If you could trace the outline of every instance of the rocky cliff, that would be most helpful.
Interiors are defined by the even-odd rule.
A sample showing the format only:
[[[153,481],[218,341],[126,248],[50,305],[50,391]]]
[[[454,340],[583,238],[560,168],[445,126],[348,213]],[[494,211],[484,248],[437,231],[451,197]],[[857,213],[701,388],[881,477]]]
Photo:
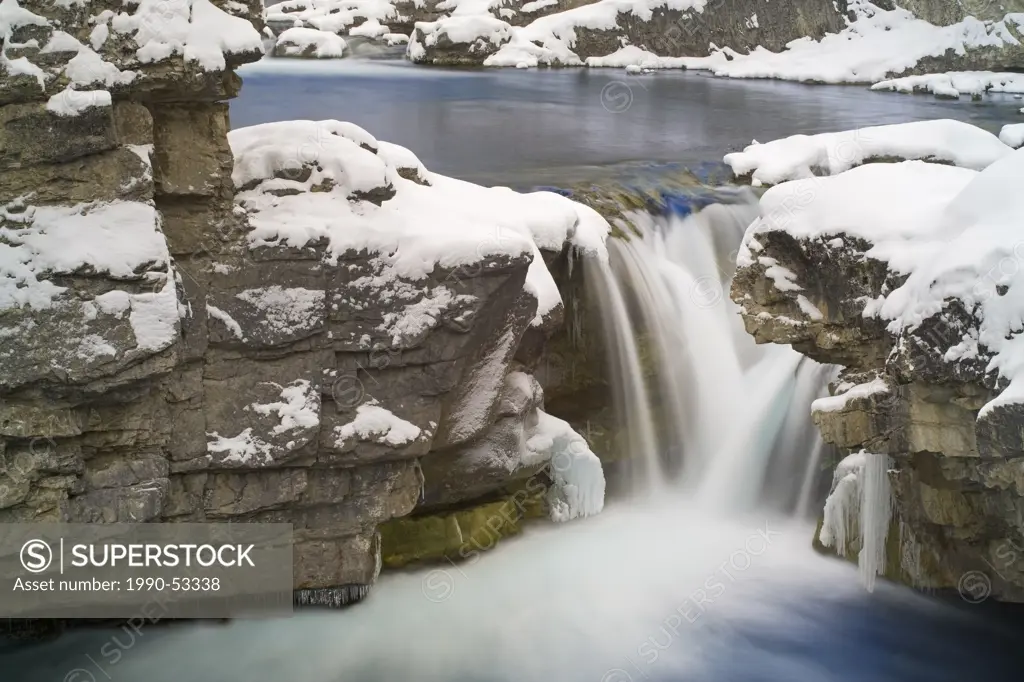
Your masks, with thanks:
[[[1019,306],[1020,292],[1014,290],[1021,264],[1015,238],[999,241],[996,214],[1011,216],[1013,199],[994,190],[1020,161],[1017,154],[995,148],[992,158],[977,161],[982,172],[922,162],[874,163],[851,170],[884,135],[867,128],[846,139],[846,165],[831,168],[838,176],[787,181],[764,194],[761,219],[749,230],[731,295],[742,307],[746,328],[758,341],[789,344],[812,359],[844,366],[832,389],[834,397],[816,402],[814,416],[825,441],[855,454],[838,469],[821,539],[833,551],[857,557],[868,545],[884,576],[922,588],[957,590],[970,602],[988,598],[1024,601],[1024,462],[1020,428],[1024,414],[1018,400],[1005,390],[1015,375],[998,338],[1015,339],[1020,323],[997,318],[994,306]],[[877,460],[886,479],[870,483],[865,458]],[[882,524],[872,533],[865,509],[877,510]],[[985,203],[972,204],[980,188],[988,188]],[[903,141],[914,140],[914,132],[903,126]],[[838,159],[842,146],[830,150],[829,159]]]
[[[563,305],[541,255],[577,250],[599,254],[606,225],[598,215],[556,195],[487,190],[429,173],[412,153],[339,121],[283,123],[231,132],[226,102],[241,86],[233,67],[261,57],[260,6],[231,2],[144,0],[131,6],[3,1],[0,19],[0,521],[109,522],[210,521],[293,523],[295,530],[294,586],[298,603],[336,605],[364,597],[382,567],[379,523],[424,508],[474,510],[534,475],[529,508],[561,520],[601,510],[604,476],[584,440],[542,410],[542,390],[526,371],[533,352],[560,323]]]

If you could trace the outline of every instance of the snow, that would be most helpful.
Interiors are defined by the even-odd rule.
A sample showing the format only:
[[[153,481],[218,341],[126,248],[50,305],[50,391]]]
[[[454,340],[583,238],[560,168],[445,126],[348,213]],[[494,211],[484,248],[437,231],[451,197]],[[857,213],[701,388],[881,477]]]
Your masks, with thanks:
[[[823,319],[823,315],[820,310],[803,295],[801,294],[796,297],[798,305],[802,312],[812,320],[819,321]]]
[[[715,75],[737,78],[768,78],[825,83],[875,83],[907,71],[927,57],[943,57],[948,51],[959,56],[978,48],[1000,48],[1020,45],[1013,31],[1024,25],[1024,14],[1008,14],[999,22],[985,22],[970,16],[951,26],[934,26],[903,9],[883,10],[862,0],[849,3],[858,16],[837,34],[828,34],[820,40],[804,38],[790,42],[783,51],[776,53],[759,47],[744,55],[727,48],[715,51],[709,57],[685,58],[685,68],[711,70]]]
[[[1010,148],[990,133],[970,124],[954,120],[940,119],[871,127],[813,135],[797,135],[761,144],[751,144],[741,152],[727,154],[723,159],[737,176],[751,175],[754,186],[771,185],[790,180],[810,177],[814,175],[834,175],[871,160],[880,158],[919,159],[948,162],[958,166],[980,170],[1012,152]]]
[[[343,448],[348,440],[355,438],[361,441],[371,441],[395,447],[415,442],[421,435],[421,429],[408,421],[396,416],[390,411],[380,406],[377,400],[371,398],[356,409],[356,417],[352,422],[334,428],[335,447]]]
[[[796,276],[792,271],[782,266],[778,265],[776,260],[768,257],[760,257],[757,259],[760,264],[767,266],[765,269],[765,275],[771,279],[775,288],[779,291],[786,292],[801,291],[803,288],[795,282]]]
[[[324,315],[325,307],[325,292],[321,290],[312,290],[299,287],[285,288],[278,285],[246,290],[236,294],[237,298],[255,307],[258,312],[258,324],[270,334],[286,334],[318,324]]]
[[[522,62],[532,67],[541,64],[582,65],[582,61],[572,50],[577,40],[576,29],[612,30],[618,28],[619,13],[628,14],[644,22],[652,18],[654,10],[660,8],[682,11],[703,11],[707,0],[598,0],[597,2],[538,18],[525,26],[511,28],[508,42],[483,62],[487,66],[516,66]],[[622,58],[613,58],[605,66],[626,66]]]
[[[273,415],[277,417],[280,423],[271,430],[272,435],[279,435],[290,431],[315,428],[321,423],[319,417],[320,403],[319,390],[307,380],[297,380],[287,387],[281,387],[281,401],[267,404],[252,403],[246,409],[262,415]]]
[[[332,264],[350,251],[376,254],[382,283],[398,280],[423,280],[438,267],[454,270],[453,277],[472,276],[484,258],[533,255],[525,288],[538,299],[537,325],[561,303],[557,288],[540,255],[539,248],[561,249],[566,242],[583,252],[607,259],[604,242],[610,226],[593,210],[552,192],[517,193],[504,187],[486,188],[428,172],[410,150],[380,142],[356,126],[336,121],[290,121],[233,130],[228,137],[236,159],[233,176],[236,186],[244,189],[236,199],[249,214],[251,246],[276,245],[302,248],[322,240],[327,244],[324,259]],[[415,168],[427,186],[399,176],[399,168]],[[315,164],[309,178],[302,182],[286,179]],[[360,198],[374,192],[392,196],[379,204]],[[294,188],[302,193],[277,197],[267,189]],[[307,191],[327,181],[334,183],[330,191]]]
[[[761,198],[761,215],[748,229],[738,259],[751,259],[746,243],[764,231],[782,230],[799,239],[832,238],[838,235],[859,237],[874,245],[867,253],[868,257],[884,261],[897,273],[910,273],[922,260],[931,256],[938,246],[920,238],[931,233],[943,221],[950,199],[966,187],[978,174],[972,170],[918,161],[864,165],[831,177],[802,179],[783,183],[768,190]]]
[[[893,332],[911,331],[924,320],[942,309],[947,299],[958,299],[980,319],[976,343],[992,355],[987,370],[996,372],[1007,384],[1004,390],[980,410],[979,418],[983,418],[995,407],[1024,401],[1024,340],[1020,333],[1024,316],[1024,269],[1020,266],[1024,252],[1020,239],[1020,221],[1024,211],[1024,195],[1019,190],[1024,167],[1024,150],[1018,150],[978,174],[958,193],[951,194],[942,216],[930,229],[918,235],[914,266],[903,285],[888,295],[879,313],[880,318],[890,321],[888,329]],[[1009,287],[1003,296],[998,287]]]
[[[434,46],[443,35],[453,43],[474,43],[481,41],[499,45],[508,40],[513,29],[508,23],[489,14],[478,15],[455,15],[442,18],[432,22],[416,22],[415,26],[416,30],[410,42],[410,56],[415,52],[422,55],[423,46],[429,47]],[[423,45],[419,45],[418,39],[422,35]]]
[[[604,508],[605,480],[600,460],[590,449],[585,439],[574,431],[568,423],[537,409],[534,415],[536,421],[526,432],[526,448],[529,454],[527,461],[550,461],[548,471],[553,483],[547,498],[550,516],[553,521],[563,522],[600,513]]]
[[[370,19],[359,25],[349,30],[349,35],[354,36],[359,36],[371,38],[379,38],[389,33],[388,27],[383,25],[376,19]]]
[[[159,292],[135,294],[131,295],[131,313],[129,318],[136,341],[137,349],[145,351],[156,352],[168,347],[176,340],[179,322],[179,314],[177,292],[173,278],[169,276]]]
[[[873,85],[872,90],[885,90],[906,93],[931,92],[937,96],[956,98],[962,95],[974,95],[989,92],[1016,93],[1024,93],[1024,74],[981,71],[961,71],[920,75],[886,80]]]
[[[1007,14],[1002,21],[981,21],[971,16],[951,26],[934,26],[903,9],[883,10],[863,0],[854,0],[849,4],[857,17],[838,33],[830,34],[817,41],[810,38],[794,40],[778,53],[759,47],[746,54],[711,45],[709,57],[662,57],[636,46],[625,46],[610,55],[588,57],[585,64],[594,67],[688,68],[710,70],[717,75],[738,78],[770,78],[828,83],[876,83],[911,69],[924,58],[941,57],[950,52],[959,55],[978,48],[998,48],[1018,45],[1014,32],[1024,25],[1024,14]],[[540,64],[578,66],[584,63],[574,51],[578,29],[611,30],[618,28],[619,13],[630,14],[642,21],[650,19],[655,8],[704,12],[706,0],[601,0],[593,3],[541,17],[522,27],[509,27],[506,43],[484,61],[485,66],[532,67]],[[747,30],[759,29],[759,18],[755,13],[744,21]],[[521,11],[528,13],[548,4],[543,0],[525,4]],[[486,13],[487,3],[470,3],[480,14]]]
[[[266,21],[271,22],[294,22],[295,27],[315,29],[339,35],[344,33],[360,19],[386,25],[389,20],[397,18],[399,13],[394,4],[386,0],[317,0],[313,3],[302,0],[287,0],[281,3],[267,7]]]
[[[236,338],[243,341],[245,340],[244,334],[238,322],[231,317],[228,313],[213,305],[207,304],[206,308],[209,317],[216,319],[223,323],[228,330]]]
[[[559,0],[532,0],[529,2],[525,3],[521,6],[519,12],[528,14],[535,12],[545,8],[558,5]]]
[[[309,28],[294,27],[284,31],[277,39],[277,50],[283,50],[289,56],[305,56],[308,50],[313,49],[312,55],[318,58],[341,58],[346,48],[346,43],[344,39],[333,33]]]
[[[186,62],[193,62],[206,71],[220,71],[226,68],[226,55],[262,52],[262,40],[258,32],[248,20],[226,13],[207,0],[141,0],[133,15],[119,14],[113,17],[111,25],[115,33],[131,33],[139,47],[135,54],[142,63],[162,61],[175,54],[181,54]]]
[[[108,107],[112,106],[111,94],[106,90],[78,91],[70,86],[64,90],[52,96],[48,101],[46,109],[60,116],[77,116],[90,107]]]
[[[1003,126],[999,135],[999,139],[1005,144],[1015,149],[1024,146],[1024,123],[1018,123],[1016,124],[1010,124]]]
[[[885,263],[893,274],[907,276],[903,284],[877,301],[866,301],[863,315],[884,320],[890,333],[899,336],[911,334],[923,321],[943,311],[951,300],[957,300],[980,321],[962,330],[963,338],[945,354],[947,363],[974,357],[988,358],[987,371],[998,376],[1000,393],[980,410],[979,419],[985,419],[996,407],[1024,402],[1024,298],[1020,294],[1024,289],[1024,252],[1020,240],[1020,218],[1024,213],[1024,195],[1018,190],[1024,173],[1024,149],[1010,152],[980,171],[915,161],[868,164],[831,177],[801,179],[777,185],[766,192],[761,199],[761,216],[748,229],[738,260],[753,261],[748,244],[764,231],[783,230],[798,239],[832,239],[838,236],[860,237],[870,244],[865,256]]]
[[[608,55],[601,57],[588,57],[585,63],[588,67],[625,68],[631,73],[641,72],[645,69],[661,69],[682,68],[682,58],[660,57],[653,53],[632,45],[627,45]]]
[[[834,412],[843,410],[851,400],[865,398],[880,393],[888,393],[890,389],[883,378],[876,378],[870,381],[860,384],[845,382],[838,387],[834,396],[816,399],[811,406],[812,412]]]
[[[84,268],[119,279],[138,279],[136,272],[150,264],[167,264],[169,255],[164,237],[159,230],[156,210],[150,205],[138,202],[113,201],[61,206],[30,206],[18,201],[0,208],[0,259],[0,309],[27,306],[39,309],[49,308],[55,296],[65,290],[49,281],[48,275],[73,273]]]
[[[454,305],[475,301],[476,297],[469,295],[453,295],[449,288],[442,286],[434,289],[419,301],[407,306],[399,313],[385,313],[383,323],[377,328],[392,337],[392,341],[397,347],[406,339],[413,339],[421,336],[427,331],[436,327],[439,323],[441,315]]]
[[[249,427],[233,437],[224,437],[215,432],[207,433],[208,440],[207,453],[223,455],[220,464],[257,465],[266,465],[273,462],[272,452],[274,447],[253,434],[253,429]]]

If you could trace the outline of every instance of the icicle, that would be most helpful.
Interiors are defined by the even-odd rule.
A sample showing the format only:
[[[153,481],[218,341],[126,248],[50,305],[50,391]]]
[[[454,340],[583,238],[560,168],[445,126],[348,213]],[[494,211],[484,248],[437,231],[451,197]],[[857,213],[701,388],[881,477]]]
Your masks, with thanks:
[[[834,548],[839,556],[845,556],[854,540],[860,538],[858,565],[861,582],[868,591],[873,591],[876,576],[884,574],[886,559],[886,540],[892,516],[891,488],[888,476],[890,461],[888,456],[861,451],[850,455],[838,465],[834,476],[833,488],[826,501],[823,516],[823,523],[819,538],[823,546]]]
[[[863,477],[860,521],[862,541],[862,546],[859,558],[859,568],[862,583],[869,592],[874,590],[876,576],[884,574],[886,559],[886,540],[892,515],[891,488],[888,475],[890,463],[888,455],[866,454],[863,469]]]
[[[864,463],[865,453],[862,451],[848,456],[837,465],[833,478],[832,489],[826,501],[823,515],[824,519],[819,539],[824,546],[835,548],[839,556],[845,556],[849,543],[859,535],[859,525],[862,482],[860,476]]]

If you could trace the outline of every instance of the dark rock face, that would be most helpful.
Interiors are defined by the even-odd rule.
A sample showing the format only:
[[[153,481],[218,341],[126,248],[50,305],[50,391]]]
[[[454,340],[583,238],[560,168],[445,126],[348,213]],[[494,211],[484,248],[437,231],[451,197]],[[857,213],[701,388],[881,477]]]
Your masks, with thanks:
[[[775,51],[781,50],[791,41],[804,36],[819,38],[826,33],[840,31],[845,25],[846,2],[834,3],[821,0],[800,0],[796,2],[773,3],[769,0],[724,0],[710,4],[702,12],[673,10],[664,8],[655,9],[650,19],[644,20],[631,13],[619,13],[617,20],[619,30],[601,31],[584,28],[577,29],[578,41],[574,51],[582,58],[611,54],[621,47],[621,38],[625,37],[633,44],[664,57],[706,56],[710,44],[745,52],[759,46]]]
[[[763,0],[724,0],[710,4],[701,11],[679,11],[662,6],[643,17],[630,12],[620,12],[616,18],[617,28],[606,30],[594,29],[581,25],[574,28],[575,40],[569,47],[582,60],[614,53],[625,44],[636,46],[664,57],[707,56],[711,44],[746,52],[760,45],[772,50],[781,50],[788,42],[806,36],[819,38],[826,33],[840,31],[845,25],[846,1],[835,3],[825,0],[800,0],[781,4]],[[511,37],[496,30],[493,40],[475,39],[469,43],[453,41],[447,34],[448,25],[442,24],[441,29],[418,27],[410,37],[410,58],[418,62],[437,64],[480,64]],[[586,2],[567,2],[563,1],[535,9],[532,3],[512,2],[491,11],[494,17],[514,26],[526,25],[535,19],[590,4]]]
[[[873,381],[884,382],[884,389],[846,400],[839,409],[815,412],[814,418],[826,442],[848,450],[890,455],[894,464],[889,473],[895,511],[889,534],[886,577],[922,588],[965,591],[964,575],[984,581],[988,596],[1007,601],[1024,602],[1024,443],[1020,437],[1024,413],[1019,405],[997,407],[978,419],[979,409],[996,394],[997,382],[987,371],[984,348],[979,357],[947,362],[946,352],[977,328],[978,320],[960,303],[951,299],[941,311],[910,332],[892,333],[876,318],[862,316],[866,306],[904,281],[866,253],[872,244],[843,235],[841,241],[830,238],[797,239],[779,230],[758,233],[758,258],[738,270],[731,295],[742,307],[746,329],[760,342],[790,343],[810,358],[846,366],[836,384],[863,385]],[[765,270],[772,262],[793,272],[800,291],[778,291]],[[822,315],[811,317],[797,304],[796,293],[804,295]]]
[[[531,256],[487,257],[457,271],[438,267],[423,280],[394,281],[402,296],[366,286],[381,270],[379,259],[361,250],[326,259],[323,245],[251,244],[247,237],[259,215],[241,196],[281,196],[332,191],[332,184],[297,187],[314,173],[315,159],[285,177],[258,178],[236,189],[226,100],[239,90],[232,66],[258,58],[260,8],[232,2],[223,5],[239,15],[233,52],[188,60],[189,45],[158,59],[143,59],[134,33],[111,33],[100,47],[88,18],[71,5],[25,1],[34,18],[0,48],[0,249],[19,249],[30,270],[0,273],[0,521],[127,522],[187,521],[292,523],[295,528],[294,572],[297,603],[336,606],[364,597],[382,568],[378,523],[410,513],[421,500],[468,507],[530,472],[477,469],[459,455],[480,448],[511,453],[510,425],[520,425],[541,402],[539,387],[505,382],[537,310],[537,299],[523,290]],[[452,293],[426,326],[406,333],[385,324],[441,290]],[[396,439],[355,425],[362,410],[380,404],[416,434]],[[424,188],[430,185],[423,168],[401,156],[387,163],[400,176]],[[96,77],[65,92],[71,60],[89,60]],[[379,205],[396,193],[386,182],[350,198]],[[530,336],[540,343],[561,320],[557,309]],[[61,31],[68,53],[36,50]],[[379,151],[372,139],[357,142],[370,157]]]

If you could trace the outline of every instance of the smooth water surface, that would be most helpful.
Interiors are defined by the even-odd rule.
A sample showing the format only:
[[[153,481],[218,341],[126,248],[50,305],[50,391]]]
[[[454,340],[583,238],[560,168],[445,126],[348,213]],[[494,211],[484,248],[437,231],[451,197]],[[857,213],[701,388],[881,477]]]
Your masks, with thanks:
[[[740,149],[754,139],[764,141],[798,133],[810,134],[866,126],[935,118],[952,118],[969,121],[996,133],[1003,124],[1024,121],[1018,110],[1022,103],[1009,95],[993,95],[982,102],[937,100],[933,97],[874,92],[862,86],[817,86],[775,81],[720,79],[701,72],[668,71],[629,77],[620,69],[429,69],[389,60],[342,60],[323,62],[266,60],[241,69],[244,83],[240,97],[230,104],[233,127],[280,120],[333,118],[358,124],[379,138],[411,148],[432,171],[484,183],[509,182],[555,168],[600,165],[633,161],[694,163],[719,160],[725,152]]]

